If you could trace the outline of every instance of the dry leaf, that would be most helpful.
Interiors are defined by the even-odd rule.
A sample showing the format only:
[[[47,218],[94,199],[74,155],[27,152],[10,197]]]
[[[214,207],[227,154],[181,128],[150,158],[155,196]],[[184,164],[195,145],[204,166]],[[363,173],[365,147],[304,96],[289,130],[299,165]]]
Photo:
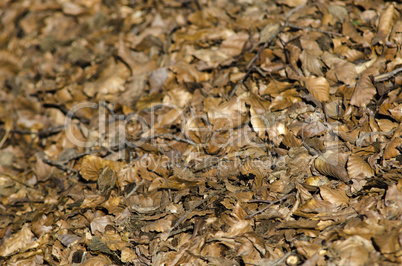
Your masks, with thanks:
[[[399,13],[395,7],[393,3],[389,3],[387,8],[385,8],[381,14],[380,20],[378,26],[378,30],[375,36],[372,40],[371,44],[374,46],[378,44],[380,45],[384,45],[392,29],[395,22],[399,17]],[[382,53],[382,49],[381,51],[380,55]]]
[[[108,225],[113,225],[112,218],[111,216],[105,216],[107,215],[100,217],[94,219],[90,224],[90,226],[92,234],[95,234],[96,231],[98,231],[103,234],[105,231],[105,227]]]
[[[82,165],[80,173],[84,179],[92,181],[96,181],[101,173],[104,169],[109,163],[108,161],[96,156],[90,155],[86,155],[88,156],[85,156],[82,162]]]
[[[356,156],[350,156],[348,160],[347,167],[348,172],[349,176],[351,179],[355,179],[359,177],[369,177],[373,176],[374,173],[372,168],[371,168],[369,164],[360,157]]]
[[[8,239],[5,242],[0,248],[0,255],[4,257],[10,256],[12,254],[16,252],[22,252],[26,250],[28,248],[33,248],[34,240],[34,236],[30,229],[28,224],[24,224],[21,229],[16,233],[14,234]]]
[[[341,163],[337,155],[335,154],[331,151],[328,151],[322,155],[319,156],[315,159],[314,164],[315,168],[322,174],[333,177],[337,178],[342,181],[346,183],[348,183],[350,179],[347,173],[345,168]]]
[[[318,76],[323,76],[323,74],[322,70],[323,64],[319,57],[320,56],[322,52],[318,53],[314,50],[309,50],[305,49],[301,52],[300,57],[300,59],[302,63],[303,73],[304,71],[305,76],[309,76],[312,74]]]
[[[375,69],[370,68],[365,71],[358,80],[353,94],[351,100],[351,104],[357,106],[361,107],[366,106],[377,92],[377,91],[370,77],[370,75],[372,75],[379,72]]]
[[[311,77],[303,78],[303,81],[307,89],[315,98],[321,102],[327,102],[329,99],[329,89],[330,87],[327,80],[323,77],[319,77],[309,76]]]

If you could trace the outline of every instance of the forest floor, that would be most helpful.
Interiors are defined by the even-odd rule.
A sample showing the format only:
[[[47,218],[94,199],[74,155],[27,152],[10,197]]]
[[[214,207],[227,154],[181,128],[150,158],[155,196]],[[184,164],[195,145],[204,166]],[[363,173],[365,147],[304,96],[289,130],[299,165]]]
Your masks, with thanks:
[[[312,1],[308,0],[153,0],[92,0],[0,1],[0,265],[11,265],[353,265],[402,265],[402,75],[402,4],[379,0]]]

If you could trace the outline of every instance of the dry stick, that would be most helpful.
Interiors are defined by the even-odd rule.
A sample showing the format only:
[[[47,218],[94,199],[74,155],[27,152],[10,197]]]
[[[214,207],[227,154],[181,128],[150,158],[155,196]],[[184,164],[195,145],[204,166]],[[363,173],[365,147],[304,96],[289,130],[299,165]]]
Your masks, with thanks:
[[[249,63],[246,68],[247,69],[246,73],[242,78],[241,80],[237,82],[235,86],[232,90],[229,95],[229,98],[232,98],[240,85],[241,83],[242,85],[251,73],[254,68],[255,65],[263,50],[269,46],[272,41],[276,38],[283,29],[285,27],[281,26],[278,31],[273,34],[264,44],[259,50],[257,53]]]
[[[296,29],[310,31],[315,31],[323,33],[330,35],[334,35],[337,36],[342,37],[343,35],[339,33],[328,31],[320,29],[313,28],[309,27],[305,27],[299,26],[292,24],[289,24],[285,25],[285,26]]]
[[[141,184],[142,185],[145,181],[146,180],[141,180],[141,182],[135,184],[137,185],[129,192],[131,193],[128,193],[125,197],[125,198],[129,198],[130,196],[134,194]]]
[[[50,160],[46,158],[42,158],[43,162],[49,165],[54,166],[66,172],[68,172],[69,171],[74,173],[78,173],[78,170],[76,170],[57,161]]]
[[[35,135],[41,138],[47,137],[54,134],[61,132],[65,127],[64,125],[60,125],[60,126],[51,127],[47,129],[41,130],[37,132],[28,130],[15,129],[11,129],[10,132],[13,133],[21,134],[26,135]]]
[[[250,203],[264,203],[268,204],[267,206],[260,210],[252,214],[247,217],[246,218],[246,219],[250,219],[259,214],[264,212],[266,210],[273,205],[281,202],[291,196],[295,194],[293,193],[289,193],[291,194],[286,195],[283,197],[279,199],[274,201],[262,200],[252,200],[247,202]]]
[[[232,90],[229,95],[229,98],[232,98],[240,85],[244,83],[244,82],[248,77],[256,65],[256,63],[261,54],[263,50],[269,46],[273,40],[277,38],[277,37],[283,30],[283,29],[289,25],[288,21],[291,15],[293,14],[306,5],[304,4],[303,4],[296,7],[289,11],[286,15],[286,19],[284,25],[280,27],[278,31],[276,32],[268,39],[249,63],[246,68],[247,69],[246,73],[241,80],[237,82],[235,86]]]
[[[61,111],[63,114],[71,119],[77,119],[81,122],[85,124],[89,124],[91,120],[84,117],[78,116],[78,115],[74,113],[70,116],[70,111],[72,110],[67,109],[64,105],[52,103],[45,103],[43,106],[43,107],[48,108],[55,108]]]
[[[297,253],[294,251],[292,251],[287,253],[282,257],[273,261],[271,265],[271,266],[275,266],[284,265],[285,262],[289,256],[294,255]]]
[[[93,150],[89,150],[84,152],[73,155],[69,157],[68,158],[68,159],[61,161],[58,162],[63,163],[67,163],[71,161],[79,159],[87,155],[89,155],[102,152],[107,152],[107,154],[108,154],[112,153],[109,148],[105,147],[101,147],[100,149]]]
[[[395,76],[400,72],[402,72],[402,67],[398,68],[393,70],[393,71],[379,75],[375,77],[374,76],[374,81],[379,82],[387,80]]]
[[[220,190],[219,190],[212,193],[205,198],[201,200],[200,200],[192,205],[189,210],[186,211],[183,216],[181,216],[172,228],[172,231],[178,227],[184,220],[186,220],[189,215],[198,207],[204,203],[211,198],[224,191],[222,190],[224,189]]]
[[[176,235],[189,230],[193,229],[193,227],[195,226],[192,225],[179,229],[172,231],[171,232],[169,235],[170,236]]]
[[[183,142],[194,146],[198,145],[194,142],[188,139],[182,138],[178,136],[176,136],[172,134],[156,134],[146,137],[141,138],[137,141],[146,141],[151,139],[162,138],[166,138],[175,139],[177,141]]]

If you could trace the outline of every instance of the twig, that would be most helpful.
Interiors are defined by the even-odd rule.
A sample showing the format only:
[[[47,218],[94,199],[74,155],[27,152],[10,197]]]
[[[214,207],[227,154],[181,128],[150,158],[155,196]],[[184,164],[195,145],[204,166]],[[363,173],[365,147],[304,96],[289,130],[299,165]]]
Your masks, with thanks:
[[[265,45],[261,46],[256,55],[251,59],[246,68],[247,70],[245,74],[240,81],[237,82],[235,86],[229,94],[229,98],[232,98],[240,85],[241,83],[242,85],[249,76],[254,68],[255,65],[263,50],[268,47],[271,43],[279,34],[283,29],[285,27],[281,26],[278,31],[273,34],[264,44]]]
[[[277,200],[273,201],[263,200],[252,200],[247,203],[263,203],[268,204],[267,206],[260,210],[252,214],[247,217],[246,218],[246,219],[250,219],[259,214],[264,212],[266,210],[273,205],[281,202],[291,196],[295,194],[294,193],[290,193]]]
[[[46,158],[42,158],[43,162],[49,165],[54,166],[66,172],[69,172],[78,173],[78,170],[76,170],[68,166],[67,166],[60,162],[51,160]]]
[[[203,199],[193,204],[184,214],[184,215],[179,218],[176,222],[172,228],[172,233],[174,229],[175,229],[185,220],[186,220],[189,215],[198,207],[210,199],[218,194],[223,192],[223,190],[219,190],[212,193]]]
[[[286,23],[288,23],[288,21],[291,15],[292,15],[296,12],[298,11],[305,6],[305,2],[304,4],[302,4],[298,6],[297,6],[291,10],[286,14]]]
[[[81,158],[87,155],[93,154],[106,151],[108,152],[110,152],[106,154],[112,153],[110,151],[110,149],[106,148],[100,148],[102,149],[92,150],[91,150],[76,154],[71,156],[64,160],[58,162],[61,163],[67,163],[73,160],[76,160]]]
[[[141,180],[141,182],[135,184],[137,185],[129,192],[131,193],[129,193],[124,197],[129,198],[133,193],[137,192],[136,191],[139,187],[141,185],[144,183],[144,180]]]
[[[194,142],[188,139],[182,138],[178,136],[176,136],[172,134],[157,134],[146,137],[141,138],[137,141],[145,141],[158,138],[163,138],[174,139],[177,141],[183,142],[194,146],[198,145]]]
[[[60,126],[51,127],[37,132],[28,130],[14,129],[10,130],[11,133],[14,133],[26,135],[35,135],[41,138],[44,138],[57,133],[61,132],[65,127],[64,125],[58,125]]]
[[[242,79],[236,83],[235,87],[232,90],[229,94],[229,98],[232,98],[240,85],[244,83],[247,78],[248,78],[261,54],[263,50],[269,46],[277,37],[283,30],[283,29],[289,25],[288,21],[290,16],[303,7],[304,7],[305,3],[296,7],[289,11],[286,15],[286,19],[284,25],[280,26],[277,32],[274,33],[260,48],[257,53],[253,58],[248,64],[246,68],[246,72]]]
[[[272,264],[269,265],[276,266],[283,265],[289,256],[290,257],[291,255],[295,255],[296,253],[295,251],[291,251],[291,252],[286,253],[284,256],[271,262]]]
[[[72,119],[74,118],[79,120],[80,121],[85,124],[89,124],[91,120],[84,117],[78,116],[78,115],[74,113],[71,115],[69,110],[63,105],[52,103],[45,103],[43,106],[43,107],[48,108],[55,108],[59,110],[66,116]]]
[[[380,132],[367,132],[361,133],[357,140],[356,141],[356,145],[357,147],[361,147],[364,141],[367,137],[371,137],[377,135],[381,135],[392,136],[393,132],[394,134],[395,129],[391,129],[390,131],[386,132],[378,131]]]
[[[176,235],[189,230],[193,229],[194,226],[193,225],[189,225],[189,226],[179,229],[175,230],[170,232],[169,236],[171,236]]]
[[[343,35],[339,33],[328,31],[320,29],[308,27],[303,27],[292,24],[288,24],[285,26],[292,28],[302,30],[311,31],[315,31],[323,33],[330,35],[332,35],[342,37]]]
[[[379,82],[387,80],[395,76],[400,72],[402,72],[402,67],[395,69],[394,70],[387,73],[382,74],[375,77],[374,76],[374,81],[377,82]]]

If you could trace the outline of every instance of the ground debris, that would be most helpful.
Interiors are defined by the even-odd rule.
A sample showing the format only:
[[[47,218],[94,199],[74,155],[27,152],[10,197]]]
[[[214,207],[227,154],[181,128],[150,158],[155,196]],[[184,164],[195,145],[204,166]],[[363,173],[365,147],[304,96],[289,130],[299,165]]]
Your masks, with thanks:
[[[402,264],[402,167],[401,20],[402,4],[386,1],[257,1],[228,0],[178,1],[172,0],[150,1],[36,1],[1,1],[0,6],[0,184],[0,264],[30,264],[71,265],[75,263],[129,265],[330,265]]]

